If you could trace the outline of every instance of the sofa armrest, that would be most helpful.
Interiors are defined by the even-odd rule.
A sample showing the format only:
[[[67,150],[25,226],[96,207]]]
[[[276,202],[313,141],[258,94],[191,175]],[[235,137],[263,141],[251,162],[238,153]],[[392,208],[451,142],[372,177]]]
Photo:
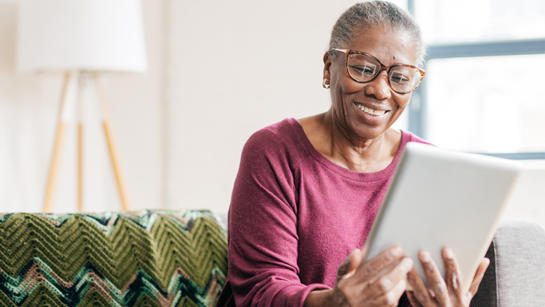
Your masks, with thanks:
[[[486,273],[480,288],[472,303],[472,306],[498,306],[502,307],[519,306],[545,306],[545,230],[536,224],[521,222],[509,222],[500,226],[497,231],[492,244],[487,254],[492,263]]]

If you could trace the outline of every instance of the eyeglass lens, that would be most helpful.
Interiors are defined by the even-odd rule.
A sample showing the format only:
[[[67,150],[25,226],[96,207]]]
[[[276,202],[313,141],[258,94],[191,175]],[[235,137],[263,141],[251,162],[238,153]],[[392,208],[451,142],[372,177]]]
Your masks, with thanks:
[[[381,71],[381,64],[375,59],[369,56],[361,54],[350,54],[348,58],[348,72],[353,79],[359,82],[371,82]],[[399,93],[408,93],[415,89],[418,85],[422,77],[418,69],[409,66],[399,65],[391,68],[388,74],[389,82],[390,85],[393,90]]]

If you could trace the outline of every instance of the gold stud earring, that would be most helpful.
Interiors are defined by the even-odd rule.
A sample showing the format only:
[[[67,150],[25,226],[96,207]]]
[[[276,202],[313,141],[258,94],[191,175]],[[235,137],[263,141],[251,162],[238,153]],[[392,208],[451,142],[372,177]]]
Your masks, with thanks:
[[[322,83],[322,87],[326,89],[329,89],[330,88],[330,84],[326,78],[324,78]]]

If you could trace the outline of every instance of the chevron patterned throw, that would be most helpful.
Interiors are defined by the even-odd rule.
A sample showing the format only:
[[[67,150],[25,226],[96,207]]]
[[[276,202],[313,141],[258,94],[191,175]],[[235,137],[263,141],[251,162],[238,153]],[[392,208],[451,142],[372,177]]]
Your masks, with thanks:
[[[210,211],[198,210],[174,211],[160,210],[135,212],[90,214],[67,214],[63,215],[16,213],[0,215],[0,306],[214,306],[224,284],[227,268],[227,249],[226,234]]]

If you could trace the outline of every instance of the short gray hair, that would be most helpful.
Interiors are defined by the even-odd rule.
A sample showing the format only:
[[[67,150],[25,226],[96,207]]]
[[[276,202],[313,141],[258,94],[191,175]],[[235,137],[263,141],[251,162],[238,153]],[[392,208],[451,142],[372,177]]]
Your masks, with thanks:
[[[412,35],[416,42],[417,46],[417,58],[418,64],[422,64],[425,53],[425,49],[422,41],[420,29],[412,17],[406,12],[394,4],[386,1],[368,1],[355,4],[344,12],[338,19],[332,30],[329,46],[329,48],[340,48],[344,47],[351,41],[358,30],[379,25],[388,25],[395,29],[399,29],[407,31]]]

